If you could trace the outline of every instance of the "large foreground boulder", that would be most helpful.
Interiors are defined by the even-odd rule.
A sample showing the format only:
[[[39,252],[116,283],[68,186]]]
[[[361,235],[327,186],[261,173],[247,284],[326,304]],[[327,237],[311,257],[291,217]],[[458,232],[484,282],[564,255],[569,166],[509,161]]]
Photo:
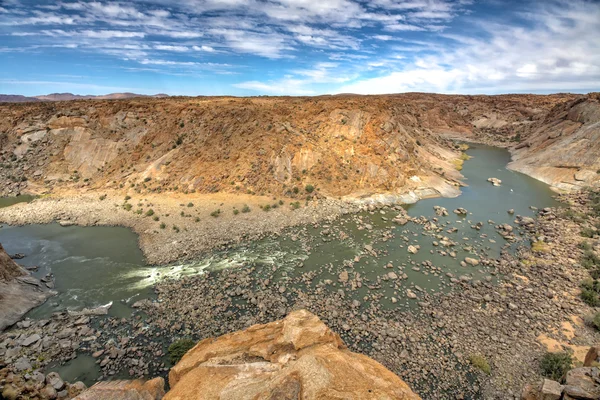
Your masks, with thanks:
[[[12,325],[21,319],[23,315],[33,308],[41,304],[49,297],[55,294],[37,279],[33,277],[10,258],[0,243],[0,332]]]
[[[123,380],[100,382],[96,384],[76,397],[75,400],[159,400],[163,398],[164,394],[164,379],[159,377],[148,381],[140,380]]]
[[[165,396],[165,400],[188,400],[299,399],[382,399],[413,400],[419,398],[399,377],[369,357],[349,351],[337,334],[332,331],[316,316],[305,310],[291,312],[285,319],[267,324],[253,326],[243,331],[201,341],[184,356],[179,363],[172,368],[169,374],[170,391]]]

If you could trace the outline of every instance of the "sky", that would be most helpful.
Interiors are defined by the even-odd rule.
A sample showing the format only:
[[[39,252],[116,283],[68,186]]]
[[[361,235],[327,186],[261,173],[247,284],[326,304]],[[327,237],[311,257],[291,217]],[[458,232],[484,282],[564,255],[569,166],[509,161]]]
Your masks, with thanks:
[[[600,0],[200,0],[56,1],[0,0],[0,93],[36,95],[58,92],[81,94],[102,94],[127,91],[143,94],[165,93],[171,95],[313,95],[343,93],[373,94],[411,92],[478,94],[580,92],[600,91]]]

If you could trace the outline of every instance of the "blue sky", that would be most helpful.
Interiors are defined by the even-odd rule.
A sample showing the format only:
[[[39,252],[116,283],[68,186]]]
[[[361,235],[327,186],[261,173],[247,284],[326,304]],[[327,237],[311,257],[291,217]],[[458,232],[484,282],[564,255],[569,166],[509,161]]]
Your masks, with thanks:
[[[175,95],[312,95],[332,93],[380,94],[412,91],[480,94],[514,93],[587,92],[600,90],[600,0],[582,0],[513,1],[489,0],[194,0],[60,1],[0,0],[0,93],[35,95],[59,92],[94,94],[129,91],[145,94],[164,93]]]

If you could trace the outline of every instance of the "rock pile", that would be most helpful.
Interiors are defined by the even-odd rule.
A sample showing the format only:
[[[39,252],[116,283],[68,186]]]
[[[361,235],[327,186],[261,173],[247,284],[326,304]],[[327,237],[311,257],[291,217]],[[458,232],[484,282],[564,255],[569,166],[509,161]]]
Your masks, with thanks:
[[[564,380],[564,384],[548,379],[543,379],[540,383],[526,385],[523,390],[521,400],[595,400],[600,399],[600,370],[598,366],[600,346],[593,346],[587,353],[583,367],[575,368],[568,371]]]

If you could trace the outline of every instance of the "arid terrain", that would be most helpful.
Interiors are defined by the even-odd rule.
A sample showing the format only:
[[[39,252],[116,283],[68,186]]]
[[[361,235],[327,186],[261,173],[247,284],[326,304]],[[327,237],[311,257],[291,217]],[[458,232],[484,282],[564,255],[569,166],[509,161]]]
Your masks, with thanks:
[[[0,211],[0,220],[11,223],[46,223],[54,220],[83,225],[121,225],[133,228],[140,236],[140,245],[151,263],[162,263],[192,257],[208,249],[293,225],[347,212],[362,204],[412,203],[424,197],[454,197],[460,193],[462,156],[459,145],[451,139],[481,141],[512,148],[516,160],[509,166],[560,188],[576,188],[598,182],[600,163],[598,156],[600,106],[597,95],[552,95],[452,96],[416,93],[384,96],[328,96],[309,98],[140,98],[116,101],[88,100],[0,105],[1,195],[10,196],[25,193],[43,196],[33,203]],[[239,212],[267,207],[272,213]]]
[[[323,321],[309,323],[327,334],[326,349],[333,343],[349,357],[346,348],[372,358],[403,379],[422,398],[519,398],[523,385],[537,382],[543,373],[538,365],[548,352],[570,352],[576,366],[584,363],[587,351],[600,337],[593,314],[600,303],[599,270],[600,94],[457,96],[411,93],[402,95],[364,96],[351,95],[287,98],[145,98],[0,104],[1,180],[3,195],[33,194],[37,199],[0,209],[0,222],[16,225],[57,222],[64,226],[112,225],[133,228],[148,264],[160,264],[195,259],[215,249],[236,251],[234,244],[264,237],[282,237],[278,245],[297,244],[308,255],[291,266],[243,261],[240,268],[226,268],[153,283],[154,296],[134,303],[131,319],[103,315],[109,308],[70,312],[62,310],[41,321],[27,318],[0,337],[0,352],[7,360],[0,382],[15,391],[37,393],[55,381],[55,375],[23,375],[24,370],[43,369],[51,362],[67,363],[83,354],[91,357],[102,381],[117,377],[158,377],[150,389],[162,392],[162,380],[174,363],[166,363],[167,343],[208,338],[245,331],[259,346],[251,349],[229,348],[216,362],[227,362],[236,377],[222,375],[243,386],[236,371],[242,361],[255,368],[264,392],[279,394],[280,387],[293,392],[300,384],[284,372],[271,382],[269,369],[295,368],[288,358],[312,352],[295,348],[293,356],[282,338],[272,345],[259,333],[286,322],[272,322],[298,310],[308,310]],[[510,198],[486,215],[460,208],[428,207],[429,215],[412,216],[401,206],[430,198],[459,196],[463,187],[482,183],[466,180],[467,141],[507,148],[513,156],[509,167],[546,183],[559,193],[560,205],[538,209],[528,202],[516,215]],[[203,350],[210,338],[186,355],[196,369],[167,398],[188,394],[203,374],[215,374],[212,361]],[[352,252],[325,257],[318,248],[329,242],[348,245]],[[487,175],[477,178],[489,189],[508,184]],[[82,385],[61,383],[66,398],[75,397]],[[230,393],[228,386],[211,385],[216,392]],[[571,393],[580,386],[567,385],[558,392]],[[275,356],[266,358],[261,346],[269,346]],[[95,390],[122,390],[108,384]],[[309,267],[308,256],[322,258]],[[328,387],[316,382],[315,391]]]

